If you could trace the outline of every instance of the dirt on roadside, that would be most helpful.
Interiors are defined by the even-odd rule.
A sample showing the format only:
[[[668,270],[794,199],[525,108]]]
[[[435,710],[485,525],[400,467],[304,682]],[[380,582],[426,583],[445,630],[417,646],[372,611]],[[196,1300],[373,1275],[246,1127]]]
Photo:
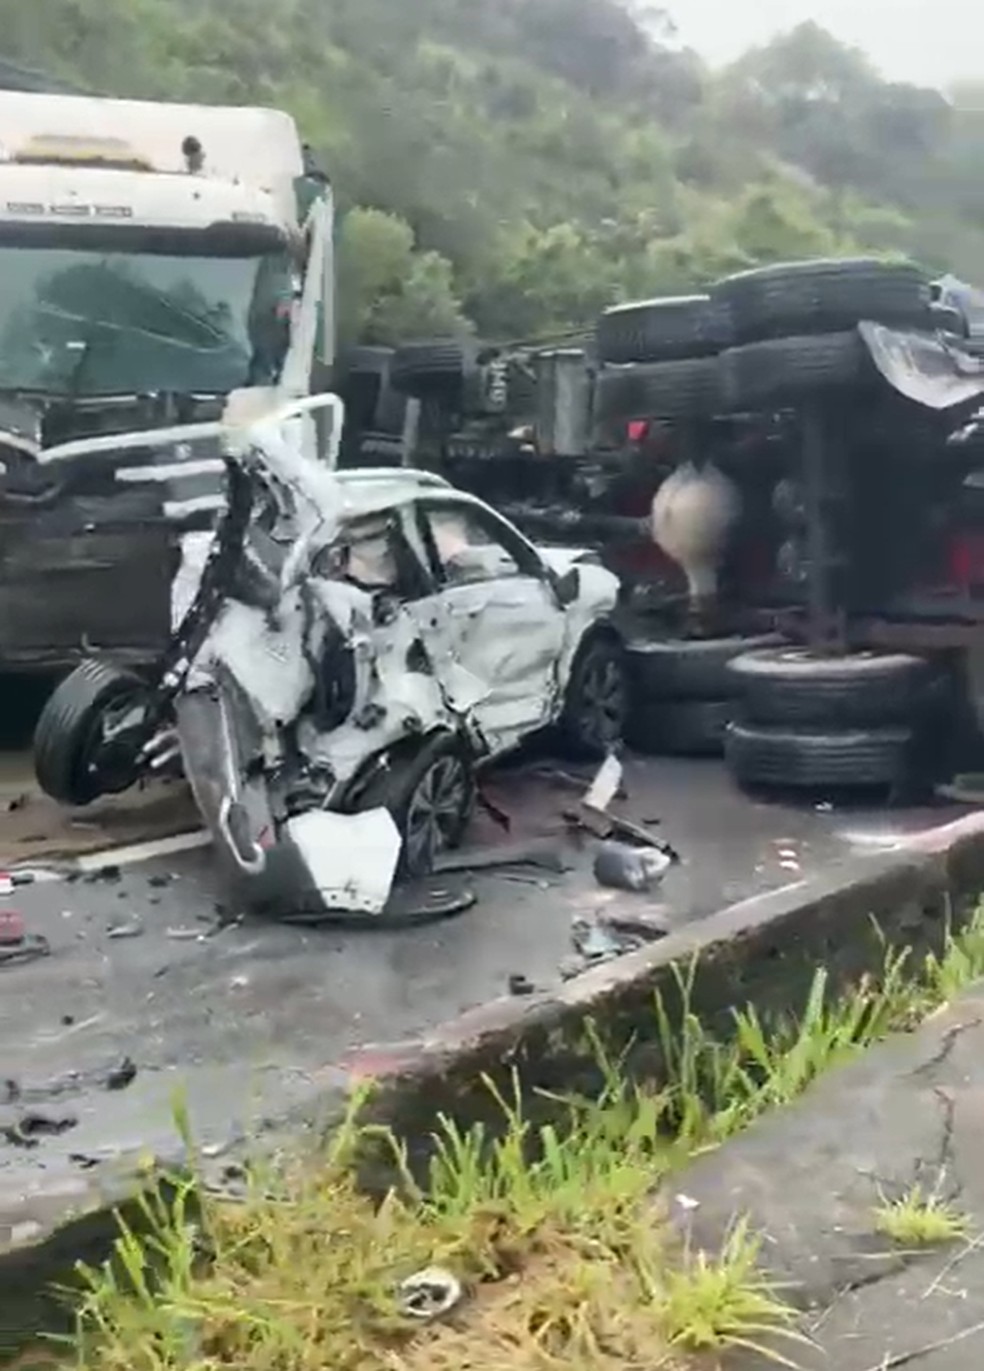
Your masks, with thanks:
[[[35,781],[30,750],[0,753],[0,865],[8,866],[43,860],[72,858],[102,849],[142,842],[200,829],[201,823],[185,782],[160,782],[113,797],[109,797],[83,809],[66,809],[43,794]]]

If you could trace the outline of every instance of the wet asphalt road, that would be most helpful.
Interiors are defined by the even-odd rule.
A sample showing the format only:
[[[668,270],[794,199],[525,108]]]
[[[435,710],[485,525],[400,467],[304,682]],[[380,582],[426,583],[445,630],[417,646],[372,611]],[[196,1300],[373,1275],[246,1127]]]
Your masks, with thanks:
[[[600,890],[590,873],[594,845],[570,840],[561,816],[573,793],[525,769],[493,776],[487,793],[511,817],[510,843],[544,838],[557,848],[569,868],[562,876],[538,871],[488,872],[466,879],[478,900],[470,911],[446,923],[397,931],[306,929],[251,923],[218,929],[217,911],[225,898],[205,851],[123,870],[115,879],[36,884],[3,901],[23,914],[30,931],[47,936],[53,955],[28,965],[0,967],[0,1030],[4,1047],[1,1076],[22,1099],[0,1109],[0,1124],[31,1109],[72,1126],[30,1148],[0,1139],[0,1203],[27,1188],[46,1190],[119,1153],[173,1150],[175,1094],[186,1099],[200,1140],[206,1144],[245,1134],[310,1102],[319,1086],[337,1079],[330,1066],[352,1045],[394,1043],[508,991],[509,976],[521,974],[536,985],[550,986],[571,954],[571,923],[618,902],[637,908],[655,899],[666,905],[671,922],[695,920],[753,892],[788,884],[861,848],[882,852],[898,835],[951,819],[958,810],[848,811],[757,803],[733,791],[719,763],[628,760],[626,812],[641,821],[663,820],[659,830],[684,856],[655,897],[616,895]],[[483,816],[474,837],[485,846],[506,838]],[[121,1089],[112,1072],[128,1059],[137,1075]],[[138,937],[110,937],[119,924],[137,924]]]

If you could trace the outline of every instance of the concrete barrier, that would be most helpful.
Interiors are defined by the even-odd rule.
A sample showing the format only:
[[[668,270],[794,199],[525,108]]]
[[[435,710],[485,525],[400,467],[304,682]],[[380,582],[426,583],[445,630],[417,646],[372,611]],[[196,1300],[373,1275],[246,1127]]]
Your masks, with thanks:
[[[409,1042],[369,1045],[326,1067],[304,1115],[284,1121],[284,1130],[310,1129],[339,1117],[351,1083],[370,1077],[379,1083],[371,1105],[373,1117],[390,1124],[406,1138],[414,1160],[427,1155],[437,1113],[446,1113],[464,1127],[480,1119],[495,1123],[497,1112],[483,1077],[510,1087],[514,1072],[539,1110],[546,1107],[539,1091],[592,1090],[600,1078],[587,1028],[590,1022],[617,1048],[633,1041],[629,1068],[658,1079],[661,1067],[653,1004],[658,991],[672,1009],[678,968],[694,967],[690,1007],[709,1026],[727,1032],[732,1008],[754,1001],[760,1010],[788,1010],[801,1005],[819,964],[827,968],[833,988],[844,988],[883,966],[886,943],[923,953],[942,946],[948,922],[960,923],[984,891],[984,814],[928,831],[890,854],[858,857],[837,864],[820,876],[742,901],[674,933],[656,945],[597,968],[549,993],[492,1001]],[[138,1173],[118,1164],[79,1179],[71,1194],[26,1196],[15,1213],[0,1213],[0,1355],[49,1324],[56,1307],[45,1293],[52,1282],[64,1281],[78,1257],[93,1261],[106,1252],[115,1231],[113,1207],[131,1200],[139,1187]]]

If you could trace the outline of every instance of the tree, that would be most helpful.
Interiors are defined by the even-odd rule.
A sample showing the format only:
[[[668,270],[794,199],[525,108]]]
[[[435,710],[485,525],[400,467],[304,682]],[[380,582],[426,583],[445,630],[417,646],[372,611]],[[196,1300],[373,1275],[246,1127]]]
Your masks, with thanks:
[[[398,217],[370,208],[355,208],[345,216],[340,232],[337,257],[338,273],[339,331],[342,341],[387,344],[409,337],[456,335],[471,331],[455,293],[451,263],[435,252],[416,252],[412,228]]]

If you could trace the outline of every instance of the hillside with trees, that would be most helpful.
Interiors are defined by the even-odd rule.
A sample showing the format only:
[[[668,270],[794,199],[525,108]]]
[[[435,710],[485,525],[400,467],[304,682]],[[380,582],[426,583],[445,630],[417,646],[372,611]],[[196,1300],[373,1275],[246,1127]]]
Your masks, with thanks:
[[[640,0],[627,7],[614,0],[199,0],[0,0],[4,56],[102,93],[193,101],[273,104],[293,111],[339,195],[341,316],[346,336],[371,341],[472,329],[499,339],[534,337],[584,324],[612,300],[691,289],[723,272],[778,258],[875,250],[912,256],[929,267],[984,280],[984,85],[942,93],[882,80],[864,56],[808,23],[716,74],[675,44],[668,16]]]

